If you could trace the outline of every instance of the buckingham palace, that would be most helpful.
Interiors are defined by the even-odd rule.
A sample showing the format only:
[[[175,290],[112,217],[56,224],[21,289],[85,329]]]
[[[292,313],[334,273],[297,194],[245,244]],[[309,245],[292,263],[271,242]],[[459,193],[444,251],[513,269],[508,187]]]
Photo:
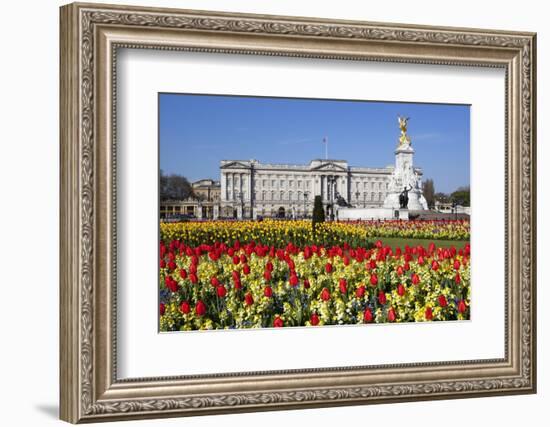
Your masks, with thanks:
[[[220,164],[221,185],[220,216],[238,218],[277,217],[297,218],[311,215],[315,195],[320,195],[326,212],[329,213],[337,199],[342,200],[354,207],[368,208],[381,207],[385,201],[395,167],[393,165],[381,168],[363,167],[351,167],[346,160],[315,159],[308,164],[302,165],[261,163],[256,160],[222,160]],[[421,168],[413,168],[420,181],[422,174]]]

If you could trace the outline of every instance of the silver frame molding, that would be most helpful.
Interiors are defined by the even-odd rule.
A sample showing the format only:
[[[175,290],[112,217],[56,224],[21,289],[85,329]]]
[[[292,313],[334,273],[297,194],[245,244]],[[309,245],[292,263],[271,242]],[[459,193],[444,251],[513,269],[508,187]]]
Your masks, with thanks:
[[[469,397],[536,392],[536,174],[535,105],[536,35],[532,33],[362,22],[90,4],[73,4],[61,7],[60,68],[61,201],[60,210],[60,418],[71,423],[208,414]],[[116,57],[118,48],[156,49],[351,60],[498,67],[506,70],[506,86],[502,91],[506,101],[505,230],[505,279],[503,286],[506,296],[505,355],[504,359],[300,370],[162,378],[117,379],[116,356]]]

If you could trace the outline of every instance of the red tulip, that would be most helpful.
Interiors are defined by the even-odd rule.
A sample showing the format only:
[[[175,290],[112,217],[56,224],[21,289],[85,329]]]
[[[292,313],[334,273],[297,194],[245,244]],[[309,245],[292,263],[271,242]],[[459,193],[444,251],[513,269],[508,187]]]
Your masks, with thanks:
[[[269,297],[267,298],[272,297],[272,288],[270,286],[266,286],[264,289],[264,296]]]
[[[437,271],[439,269],[439,265],[437,261],[433,259],[431,267],[433,269],[431,270]]]
[[[389,309],[388,314],[388,319],[390,322],[394,322],[396,319],[396,314],[393,307]]]
[[[239,264],[239,260],[240,261],[238,256],[234,255],[236,256],[233,256],[232,261],[234,265],[235,265]]]
[[[467,310],[465,309],[467,308],[465,303],[464,300],[460,300],[457,308],[459,313],[463,313]]]
[[[425,311],[425,316],[426,320],[432,320],[433,318],[433,312],[431,307],[427,307]]]
[[[206,312],[206,307],[205,303],[201,300],[198,300],[195,307],[195,311],[196,315],[200,317],[204,315]]]
[[[271,261],[270,261],[266,263],[266,270],[271,272],[272,270],[273,272],[273,263],[272,265]]]
[[[227,292],[226,287],[222,285],[217,287],[217,295],[222,298],[226,296]]]
[[[454,279],[456,284],[459,284],[461,281],[461,277],[459,272],[458,271],[455,275]]]
[[[245,296],[245,304],[249,306],[251,306],[254,302],[254,300],[252,295],[249,291]]]
[[[453,268],[456,270],[459,270],[461,265],[459,260],[457,259],[456,258],[453,264]]]
[[[243,272],[246,276],[247,275],[250,273],[250,268],[248,264],[245,264],[243,267]]]
[[[424,264],[424,260],[423,256],[419,256],[417,262],[418,260],[418,264],[420,265],[423,265]]]
[[[404,274],[403,267],[401,266],[399,266],[396,271],[398,276],[400,276]]]
[[[191,273],[189,276],[190,281],[194,284],[196,284],[198,282],[198,278],[196,274],[195,273]]]
[[[159,312],[162,317],[165,313],[165,304],[161,303],[159,307]]]
[[[178,288],[178,283],[170,276],[166,276],[165,281],[166,287],[172,292],[177,292]]]
[[[166,262],[162,259],[161,258],[159,265],[161,269],[165,268],[166,266]]]
[[[183,301],[180,305],[180,311],[184,314],[188,314],[190,311],[190,305],[188,301]]]
[[[333,267],[331,263],[326,263],[325,265],[325,269],[326,273],[331,273],[333,271]]]
[[[367,323],[371,322],[373,319],[373,314],[370,308],[367,308],[364,312],[364,321]]]
[[[275,317],[273,324],[274,327],[282,327],[284,326],[283,321],[278,315],[277,317]]]
[[[187,271],[184,269],[180,269],[180,276],[182,279],[186,279],[187,277]]]
[[[347,292],[347,283],[346,279],[342,278],[341,278],[339,282],[339,287],[340,291],[342,294],[346,294]]]
[[[321,298],[323,301],[327,301],[330,300],[330,292],[326,287],[322,289],[321,294]]]
[[[399,284],[397,288],[397,292],[399,296],[404,296],[406,292],[406,290],[403,284]]]
[[[269,270],[265,270],[263,276],[266,281],[270,281],[271,279],[271,272]]]
[[[315,313],[313,313],[310,318],[310,321],[311,325],[316,326],[318,325],[320,320],[317,314]]]
[[[380,291],[378,295],[378,299],[379,303],[383,305],[387,302],[385,293],[382,291]]]
[[[167,265],[168,265],[168,269],[171,270],[175,270],[176,268],[176,263],[173,261],[169,261]]]
[[[310,283],[308,279],[304,279],[303,285],[305,289],[309,289],[310,287]]]
[[[359,298],[363,298],[365,294],[365,290],[366,290],[364,285],[361,285],[361,286],[357,288],[356,293],[356,297]]]
[[[350,262],[349,258],[346,255],[343,259],[343,262],[345,266],[348,266]]]
[[[376,286],[378,283],[378,278],[376,274],[372,274],[370,277],[370,282],[372,286]]]
[[[299,283],[298,277],[295,275],[291,275],[289,281],[290,285],[294,287],[298,285]]]
[[[444,308],[445,307],[447,306],[447,300],[445,296],[446,295],[440,295],[438,298],[439,305]]]
[[[412,282],[414,285],[418,285],[420,282],[420,277],[415,273],[413,273],[411,277],[412,281]]]
[[[218,279],[215,276],[211,277],[211,278],[210,282],[212,286],[216,287],[220,286],[220,283]]]

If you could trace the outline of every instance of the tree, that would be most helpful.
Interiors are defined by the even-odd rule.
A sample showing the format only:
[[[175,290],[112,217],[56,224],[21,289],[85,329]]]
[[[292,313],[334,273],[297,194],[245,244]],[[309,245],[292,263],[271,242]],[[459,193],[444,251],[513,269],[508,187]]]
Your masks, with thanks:
[[[450,203],[450,197],[448,194],[440,192],[434,194],[434,203],[436,201],[440,203]]]
[[[167,200],[181,200],[186,199],[193,194],[192,187],[188,180],[183,176],[175,174],[164,175],[161,169],[160,176],[160,199],[164,201]]]
[[[316,225],[325,221],[325,215],[322,203],[322,200],[320,195],[316,195],[314,199],[314,207],[313,209],[312,224],[313,229],[314,233],[316,229]]]
[[[466,206],[470,206],[470,187],[468,186],[463,186],[465,187],[460,187],[455,191],[452,193],[450,197],[452,202],[453,202],[459,205]]]
[[[428,179],[424,181],[423,190],[423,194],[427,202],[428,206],[428,208],[433,208],[435,204],[435,189],[434,184],[432,179]]]

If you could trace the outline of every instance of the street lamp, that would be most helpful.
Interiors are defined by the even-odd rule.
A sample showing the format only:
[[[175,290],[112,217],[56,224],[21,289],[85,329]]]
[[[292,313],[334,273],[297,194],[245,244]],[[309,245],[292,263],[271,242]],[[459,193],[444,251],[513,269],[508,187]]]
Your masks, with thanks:
[[[304,192],[304,218],[307,218],[307,207],[308,193],[306,192]]]

